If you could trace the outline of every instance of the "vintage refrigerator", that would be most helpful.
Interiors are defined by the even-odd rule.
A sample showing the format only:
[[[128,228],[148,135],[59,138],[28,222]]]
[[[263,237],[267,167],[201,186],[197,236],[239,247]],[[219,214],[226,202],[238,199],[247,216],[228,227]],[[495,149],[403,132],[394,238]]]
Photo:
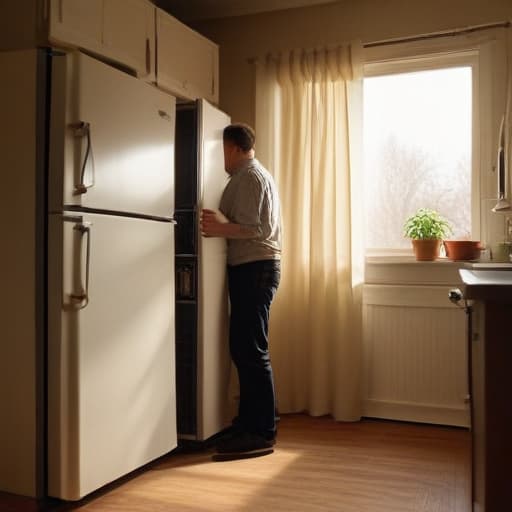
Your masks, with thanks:
[[[66,53],[41,50],[2,53],[2,68],[14,70],[36,82],[37,98],[25,98],[33,107],[37,130],[37,171],[25,168],[28,179],[35,179],[35,198],[38,214],[36,240],[36,296],[43,298],[38,304],[39,332],[44,328],[46,336],[38,336],[38,350],[44,360],[37,372],[44,375],[47,396],[41,396],[38,407],[45,410],[37,427],[46,434],[46,457],[42,457],[47,485],[45,495],[74,501],[172,450],[177,445],[175,400],[174,289],[174,150],[175,98],[119,70],[79,52]],[[10,178],[22,188],[24,177]]]
[[[228,301],[226,271],[226,241],[220,238],[204,238],[199,234],[198,224],[201,208],[215,209],[219,207],[220,199],[228,178],[224,168],[222,137],[223,130],[230,122],[230,117],[203,99],[190,103],[178,104],[176,116],[176,143],[175,160],[176,182],[175,194],[177,227],[176,232],[176,359],[178,435],[180,439],[201,442],[211,438],[229,424],[234,409],[232,387],[233,375],[228,346]]]

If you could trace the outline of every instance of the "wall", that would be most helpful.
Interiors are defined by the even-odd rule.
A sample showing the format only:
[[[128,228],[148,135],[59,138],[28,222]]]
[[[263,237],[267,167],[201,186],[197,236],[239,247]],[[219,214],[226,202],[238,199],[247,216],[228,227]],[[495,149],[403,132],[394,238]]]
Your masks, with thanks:
[[[220,45],[220,106],[231,115],[233,120],[255,124],[255,112],[254,66],[248,60],[268,53],[300,47],[309,48],[354,40],[365,43],[458,29],[465,27],[512,20],[512,0],[342,0],[337,3],[240,17],[206,21],[195,24],[195,28]],[[473,220],[481,225],[475,225],[474,235],[495,249],[503,239],[505,228],[504,216],[491,213],[491,209],[496,202],[496,178],[493,168],[495,161],[499,123],[503,112],[504,104],[505,79],[503,47],[490,59],[485,72],[490,92],[479,122],[482,134],[480,142],[479,153],[481,181],[475,200],[481,199],[481,213]],[[368,50],[364,52],[367,59],[375,50]],[[396,46],[388,46],[386,51],[392,52]],[[499,28],[502,38],[505,30]]]
[[[253,67],[246,60],[270,52],[300,47],[314,47],[358,39],[365,43],[393,38],[397,38],[507,20],[512,20],[512,2],[507,0],[342,0],[337,3],[261,14],[195,23],[195,28],[220,45],[220,104],[234,119],[254,124],[254,82]]]

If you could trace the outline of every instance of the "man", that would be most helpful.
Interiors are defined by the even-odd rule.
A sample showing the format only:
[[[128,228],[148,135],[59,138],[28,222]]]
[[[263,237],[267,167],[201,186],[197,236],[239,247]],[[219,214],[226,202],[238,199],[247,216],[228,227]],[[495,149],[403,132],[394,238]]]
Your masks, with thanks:
[[[281,239],[280,206],[277,190],[271,175],[254,156],[255,133],[248,125],[234,124],[224,128],[223,137],[225,169],[230,178],[221,198],[220,211],[203,210],[201,216],[201,230],[204,237],[223,237],[227,239],[227,254],[229,293],[231,308],[229,341],[231,356],[238,372],[240,391],[239,411],[230,430],[230,434],[219,441],[217,447],[219,453],[256,453],[267,450],[269,454],[276,439],[274,384],[268,346],[268,328],[270,307],[280,280]]]

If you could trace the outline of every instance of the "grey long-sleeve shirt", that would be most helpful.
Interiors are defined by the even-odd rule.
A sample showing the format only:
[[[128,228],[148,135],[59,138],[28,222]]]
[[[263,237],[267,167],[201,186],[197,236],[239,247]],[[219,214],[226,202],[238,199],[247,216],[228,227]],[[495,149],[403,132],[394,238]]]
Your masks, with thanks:
[[[222,196],[220,204],[220,211],[233,223],[239,224],[252,231],[254,237],[241,239],[227,239],[227,260],[229,265],[237,265],[259,260],[280,259],[281,255],[281,230],[280,203],[278,193],[273,178],[257,159],[249,159],[238,169],[231,176]]]

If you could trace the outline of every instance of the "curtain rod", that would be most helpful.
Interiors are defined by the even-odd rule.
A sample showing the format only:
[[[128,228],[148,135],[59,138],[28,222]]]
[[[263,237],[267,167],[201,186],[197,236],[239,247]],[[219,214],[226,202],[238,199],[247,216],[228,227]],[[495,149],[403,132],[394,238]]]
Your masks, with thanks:
[[[450,31],[432,33],[415,36],[393,39],[364,43],[362,48],[367,48],[390,45],[408,42],[412,42],[445,37],[450,37],[467,34],[475,32],[497,28],[510,28],[512,25],[511,21],[504,21],[491,24],[478,25]],[[253,64],[258,61],[258,57],[251,57],[247,59],[248,64]]]
[[[474,32],[496,28],[508,28],[512,25],[510,21],[496,23],[483,25],[482,25],[453,30],[452,31],[440,32],[416,36],[412,36],[398,39],[394,39],[372,42],[363,44],[364,49],[373,47],[390,45],[408,42],[412,42],[437,38],[454,36],[472,33]]]

